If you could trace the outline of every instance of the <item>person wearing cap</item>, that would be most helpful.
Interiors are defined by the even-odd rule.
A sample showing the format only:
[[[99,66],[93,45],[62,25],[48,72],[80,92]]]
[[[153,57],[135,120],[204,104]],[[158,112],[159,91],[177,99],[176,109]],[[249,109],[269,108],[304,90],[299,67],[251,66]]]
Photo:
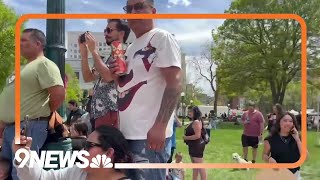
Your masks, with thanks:
[[[241,120],[244,125],[244,128],[243,133],[241,138],[243,150],[243,156],[246,161],[247,161],[248,155],[248,147],[252,146],[252,163],[255,163],[257,155],[257,149],[259,144],[259,140],[262,138],[264,129],[264,123],[265,121],[263,116],[261,112],[255,109],[255,103],[251,101],[247,104],[248,109],[247,110],[242,116]]]

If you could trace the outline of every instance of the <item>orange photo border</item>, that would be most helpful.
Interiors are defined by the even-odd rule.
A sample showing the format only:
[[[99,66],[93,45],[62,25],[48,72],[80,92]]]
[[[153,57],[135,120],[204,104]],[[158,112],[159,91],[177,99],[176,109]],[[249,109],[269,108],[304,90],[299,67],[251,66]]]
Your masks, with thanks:
[[[173,164],[164,163],[162,164],[144,164],[122,163],[118,163],[113,167],[120,168],[133,168],[137,169],[156,168],[294,168],[302,165],[306,159],[307,155],[307,137],[306,116],[307,94],[306,88],[307,76],[307,27],[303,18],[294,14],[25,14],[20,17],[16,23],[15,34],[15,88],[15,143],[20,145],[20,39],[21,27],[24,21],[31,19],[115,19],[119,18],[126,19],[294,19],[300,23],[302,33],[301,42],[301,84],[301,89],[302,127],[301,132],[303,152],[298,162],[294,163],[272,164],[265,163],[249,164],[227,163],[213,163],[191,164],[193,163]]]

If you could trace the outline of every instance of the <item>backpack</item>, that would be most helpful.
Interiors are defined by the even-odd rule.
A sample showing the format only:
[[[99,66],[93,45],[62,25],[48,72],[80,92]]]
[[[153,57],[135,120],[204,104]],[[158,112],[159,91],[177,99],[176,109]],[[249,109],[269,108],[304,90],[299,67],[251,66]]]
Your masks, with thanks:
[[[210,138],[206,130],[202,127],[201,133],[201,137],[204,143],[207,144],[210,142]]]

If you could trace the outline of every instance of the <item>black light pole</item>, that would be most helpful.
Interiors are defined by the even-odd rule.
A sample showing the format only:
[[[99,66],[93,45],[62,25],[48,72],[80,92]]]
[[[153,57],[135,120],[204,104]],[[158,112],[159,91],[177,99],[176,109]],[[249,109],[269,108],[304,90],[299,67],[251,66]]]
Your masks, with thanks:
[[[46,53],[46,57],[56,63],[60,71],[62,79],[65,80],[65,54],[66,50],[65,45],[65,20],[63,19],[48,19],[47,22],[46,29],[47,45],[45,55]],[[47,0],[47,14],[64,14],[65,12],[65,0]],[[59,108],[58,112],[63,118],[65,114],[65,109],[63,104],[63,106]]]
[[[182,114],[183,118],[182,121],[182,125],[184,125],[185,117],[185,109],[184,100],[185,94],[183,91],[181,94],[181,103],[182,107],[181,105],[182,110]]]

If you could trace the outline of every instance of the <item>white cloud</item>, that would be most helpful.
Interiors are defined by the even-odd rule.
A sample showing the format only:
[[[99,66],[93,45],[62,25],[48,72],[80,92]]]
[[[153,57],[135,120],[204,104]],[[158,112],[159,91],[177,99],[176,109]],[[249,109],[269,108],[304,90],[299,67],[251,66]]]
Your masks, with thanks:
[[[205,19],[189,20],[171,19],[173,20],[156,20],[156,26],[160,28],[164,29],[174,34],[179,43],[179,44],[184,52],[188,55],[197,55],[201,54],[201,46],[212,39],[212,37],[211,33],[212,29],[215,29],[222,24],[224,20]]]
[[[178,5],[182,6],[186,6],[186,7],[191,5],[191,1],[189,0],[170,0],[168,1],[169,5],[178,6]]]
[[[211,34],[211,29],[207,29],[209,30],[203,30],[195,32],[188,32],[176,34],[176,39],[179,41],[196,41],[200,42],[198,41],[205,42],[203,41],[208,40],[212,37]]]
[[[89,1],[85,0],[82,0],[82,3],[85,4],[89,4]]]
[[[85,25],[90,26],[92,26],[96,24],[96,20],[85,20],[83,21]]]

